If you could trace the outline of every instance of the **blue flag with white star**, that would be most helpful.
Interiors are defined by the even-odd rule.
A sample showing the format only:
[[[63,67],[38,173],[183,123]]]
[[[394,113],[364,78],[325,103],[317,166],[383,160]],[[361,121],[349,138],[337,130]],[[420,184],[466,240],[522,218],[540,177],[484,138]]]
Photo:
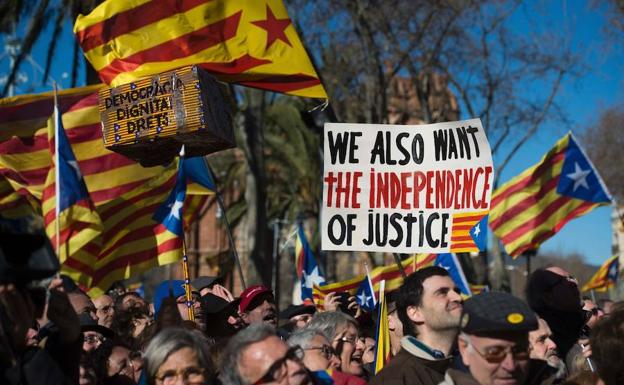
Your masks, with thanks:
[[[183,165],[185,174],[189,179],[198,184],[209,190],[214,191],[216,190],[216,186],[204,158],[200,156],[201,157],[186,158]]]
[[[298,255],[299,253],[298,259],[301,264],[302,272],[300,281],[301,285],[301,297],[302,301],[307,302],[312,301],[313,297],[313,286],[316,285],[321,286],[325,284],[325,280],[313,255],[302,227],[299,223],[297,233],[296,250],[299,250]]]
[[[356,301],[360,306],[361,308],[370,312],[374,311],[377,302],[375,296],[374,289],[372,283],[368,274],[366,276],[358,288],[356,294]]]
[[[561,176],[556,190],[559,194],[590,202],[598,203],[611,202],[611,198],[597,172],[588,158],[575,140],[574,136],[570,135],[561,172]]]
[[[451,253],[445,253],[441,254],[438,254],[435,261],[435,265],[443,268],[448,271],[450,276],[453,280],[463,295],[471,296],[472,294],[467,280],[463,272],[463,270],[455,254]]]
[[[184,147],[181,152],[178,168],[178,173],[176,183],[173,190],[170,194],[167,199],[159,208],[156,212],[153,218],[164,225],[168,230],[180,237],[184,236],[183,216],[182,211],[186,194],[186,187],[187,187],[184,163],[185,161],[183,154]]]
[[[480,251],[485,251],[487,248],[487,231],[488,215],[486,215],[471,228],[469,233],[471,237]]]

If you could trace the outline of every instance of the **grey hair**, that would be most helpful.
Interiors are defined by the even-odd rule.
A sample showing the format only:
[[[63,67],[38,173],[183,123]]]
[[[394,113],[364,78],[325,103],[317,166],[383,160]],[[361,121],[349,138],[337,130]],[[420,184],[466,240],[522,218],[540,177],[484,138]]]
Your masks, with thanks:
[[[275,329],[265,324],[253,324],[239,332],[230,339],[222,354],[220,362],[221,362],[220,373],[219,377],[223,385],[249,385],[248,381],[243,378],[239,369],[239,362],[242,355],[249,345],[262,341],[272,336],[276,336]]]
[[[331,311],[327,312],[316,313],[307,327],[307,329],[318,330],[325,334],[331,343],[337,336],[338,330],[351,324],[359,330],[357,321],[349,315],[338,311]]]
[[[320,330],[314,329],[305,328],[294,333],[288,338],[287,342],[289,346],[299,346],[303,349],[307,349],[310,348],[310,343],[315,337],[320,336],[326,339],[331,342],[331,339],[327,337],[327,335]]]
[[[206,370],[206,383],[210,383],[215,373],[215,369],[211,358],[210,349],[211,342],[199,331],[179,328],[166,328],[158,333],[150,342],[147,347],[145,353],[145,364],[147,375],[148,384],[152,385],[155,384],[155,377],[158,370],[170,355],[184,348],[191,348],[197,355],[200,366]]]

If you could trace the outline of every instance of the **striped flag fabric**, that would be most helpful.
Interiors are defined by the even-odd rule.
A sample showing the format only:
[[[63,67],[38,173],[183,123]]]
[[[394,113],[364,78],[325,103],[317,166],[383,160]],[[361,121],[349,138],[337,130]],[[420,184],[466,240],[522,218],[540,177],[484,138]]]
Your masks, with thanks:
[[[51,222],[46,223],[46,231],[54,246],[61,263],[66,259],[70,250],[68,238],[72,232],[80,231],[79,242],[73,242],[72,247],[80,248],[97,237],[101,231],[101,221],[91,200],[79,166],[64,129],[56,95],[54,101],[54,114],[48,125],[48,134],[53,144],[53,163],[48,174],[48,181],[53,175],[55,188],[53,197],[43,197],[54,201],[55,214]],[[49,193],[49,188],[43,191]]]
[[[354,278],[347,280],[321,286],[315,285],[313,289],[313,296],[316,307],[321,310],[324,309],[324,299],[326,295],[332,292],[347,292],[354,296],[359,286],[367,276],[363,274]],[[386,280],[385,287],[387,293],[397,289],[403,284],[403,277],[397,265],[393,263],[389,265],[376,267],[370,271],[370,278],[377,297],[379,292],[379,284],[381,280]],[[436,258],[436,254],[416,254],[402,261],[402,265],[407,275],[422,268],[434,265]]]
[[[544,156],[540,162],[509,181],[495,191],[492,198],[489,219],[489,226],[504,245],[506,252],[514,258],[529,250],[535,250],[545,241],[554,235],[569,221],[585,214],[597,207],[611,202],[611,196],[593,165],[572,134],[568,133],[556,143],[554,147]]]
[[[487,231],[488,211],[481,212],[459,213],[452,216],[453,223],[451,237],[450,253],[469,252],[476,252],[486,250],[487,244]]]
[[[123,1],[105,0],[88,15],[79,15],[74,26],[74,32],[87,58],[105,83],[115,86],[143,77],[193,64],[205,69],[222,81],[265,90],[299,96],[328,99],[326,93],[289,16],[282,0],[129,0]]]
[[[62,269],[83,286],[92,289],[95,294],[107,289],[114,281],[132,276],[152,267],[176,261],[182,257],[182,242],[163,226],[152,219],[154,212],[166,199],[176,180],[176,161],[166,167],[144,168],[130,159],[109,151],[103,146],[98,105],[98,86],[59,91],[58,102],[64,128],[90,196],[102,223],[101,233],[90,241],[86,228],[75,227],[63,238],[70,246],[62,257]],[[51,151],[53,144],[48,132],[48,120],[54,109],[53,93],[0,99],[0,201],[0,215],[14,212],[16,207],[27,208],[43,217],[47,229],[53,221],[55,216],[55,182]],[[188,195],[185,204],[186,220],[191,220],[199,207],[205,203],[206,195]],[[210,194],[209,190],[195,184],[195,191]]]
[[[379,300],[378,313],[375,339],[376,343],[375,348],[375,359],[373,364],[374,374],[378,374],[389,361],[391,357],[390,332],[389,328],[387,304],[385,296],[385,281],[381,281],[380,285]]]
[[[616,285],[619,273],[619,259],[617,255],[608,259],[598,270],[586,284],[580,290],[584,292],[593,290],[603,292]]]

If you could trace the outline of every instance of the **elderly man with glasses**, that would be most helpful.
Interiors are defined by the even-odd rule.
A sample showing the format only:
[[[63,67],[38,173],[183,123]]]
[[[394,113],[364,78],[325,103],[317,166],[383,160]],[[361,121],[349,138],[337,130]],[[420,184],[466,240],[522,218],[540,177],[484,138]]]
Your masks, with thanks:
[[[468,384],[491,385],[517,385],[540,384],[554,374],[554,369],[548,366],[545,360],[530,360],[529,332],[538,328],[537,318],[528,305],[510,294],[501,292],[486,292],[473,297],[465,301],[461,321],[461,331],[458,337],[458,345],[463,363],[469,368],[469,374],[453,369],[449,369],[440,385],[459,385]]]
[[[298,346],[290,347],[275,334],[274,328],[261,323],[251,325],[231,338],[222,355],[219,379],[223,385],[311,385],[312,381],[302,362],[304,355],[303,349]]]

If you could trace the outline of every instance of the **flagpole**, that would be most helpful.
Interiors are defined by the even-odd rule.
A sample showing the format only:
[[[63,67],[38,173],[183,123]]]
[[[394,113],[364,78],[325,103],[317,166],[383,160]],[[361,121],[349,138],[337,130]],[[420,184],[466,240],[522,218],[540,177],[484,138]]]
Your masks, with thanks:
[[[366,270],[366,276],[372,293],[371,293],[373,297],[373,304],[376,305],[377,301],[375,297],[375,294],[373,285],[371,279],[370,273],[367,262],[364,262],[365,272]]]
[[[59,120],[61,119],[60,112],[58,107],[57,88],[56,82],[53,82],[54,98],[54,129],[55,167],[55,232],[56,254],[60,260],[60,205],[59,199],[60,195],[60,178],[59,157],[59,142],[58,138],[59,132]]]
[[[183,265],[184,283],[186,300],[188,316],[189,320],[194,321],[195,319],[193,308],[192,295],[190,283],[190,279],[188,263],[188,258],[185,237],[184,233],[182,237],[183,247],[183,258],[182,263]]]
[[[226,208],[219,192],[216,188],[216,180],[211,168],[206,157],[203,157],[205,163],[209,173],[211,177],[215,184],[215,193],[216,199],[220,209],[223,213],[223,217],[226,225],[226,231],[232,252],[235,263],[237,267],[243,290],[247,288],[244,277],[242,267],[240,261],[233,238],[230,224],[227,218],[227,213]]]
[[[397,265],[400,271],[402,276],[404,279],[407,278],[407,275],[402,265],[400,257],[398,253],[393,253],[394,258]]]

